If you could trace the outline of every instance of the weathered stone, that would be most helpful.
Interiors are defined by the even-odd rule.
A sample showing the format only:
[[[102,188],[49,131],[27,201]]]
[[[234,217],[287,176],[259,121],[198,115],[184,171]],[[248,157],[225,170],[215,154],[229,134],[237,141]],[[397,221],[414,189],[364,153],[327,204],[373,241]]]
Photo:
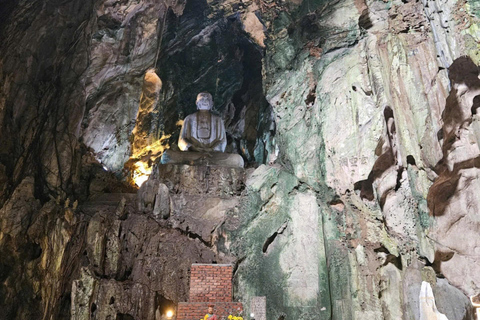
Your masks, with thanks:
[[[466,53],[478,64],[478,1],[423,0],[419,1],[242,1],[97,1],[87,2],[5,1],[0,14],[0,148],[0,308],[5,319],[160,318],[164,308],[186,298],[188,267],[192,262],[237,262],[235,296],[247,304],[254,295],[267,297],[267,319],[420,319],[419,296],[423,279],[431,284],[438,311],[451,319],[471,320],[467,295],[477,295],[478,223],[476,218],[478,185],[478,73],[472,63],[458,57]],[[151,194],[142,193],[141,212],[131,197],[113,199],[108,192],[132,192],[117,182],[132,144],[147,149],[135,160],[148,165],[177,139],[180,129],[176,121],[193,112],[193,93],[208,90],[214,94],[218,114],[225,120],[228,152],[241,154],[250,170],[208,167],[166,166],[152,174],[152,179],[165,185]],[[141,94],[142,78],[153,67],[164,84],[161,92],[156,77],[148,97]],[[136,123],[135,115],[148,112],[136,129],[136,137],[153,141],[140,141],[130,135]],[[107,175],[102,166],[117,173]],[[251,173],[245,186],[243,175]]]
[[[446,106],[443,115],[444,124],[443,129],[443,158],[437,169],[439,176],[429,191],[428,197],[430,212],[436,218],[430,235],[437,243],[436,251],[445,255],[451,254],[449,258],[437,261],[437,271],[447,277],[450,283],[460,288],[470,296],[477,294],[480,289],[480,277],[470,268],[480,257],[477,249],[479,245],[479,239],[476,231],[480,222],[476,216],[480,202],[476,195],[479,187],[479,161],[480,151],[474,127],[472,125],[472,109],[475,97],[480,94],[480,87],[479,70],[469,57],[461,57],[451,65],[449,74],[452,84],[452,90],[446,102]]]
[[[174,165],[170,164],[164,165],[160,164],[155,169],[154,176],[167,186],[171,193],[179,193],[179,192],[192,195],[204,195],[225,197],[235,195],[240,195],[244,189],[245,171],[241,168],[234,168],[211,166],[202,166]]]
[[[132,132],[133,137],[132,150],[132,157],[138,158],[146,155],[146,147],[151,145],[156,141],[155,137],[150,135],[154,121],[156,103],[158,102],[160,92],[162,85],[162,81],[154,71],[155,70],[148,70],[145,74],[143,82],[142,91],[135,127]]]
[[[470,319],[474,318],[474,311],[471,303],[469,299],[457,288],[453,286],[445,279],[437,279],[436,284],[432,289],[434,294],[437,305],[438,311],[444,314],[450,320],[457,320]]]
[[[244,160],[240,155],[220,152],[182,152],[171,150],[166,150],[162,155],[160,163],[163,164],[184,164],[189,165],[212,166],[216,166],[236,168],[244,168]]]
[[[210,248],[198,240],[194,241],[179,231],[163,227],[156,221],[156,217],[152,211],[139,214],[135,213],[135,207],[132,203],[134,199],[130,196],[123,209],[130,211],[126,217],[113,214],[118,208],[115,201],[97,200],[81,207],[83,211],[99,210],[90,221],[86,233],[88,262],[79,279],[74,282],[72,289],[72,318],[81,319],[86,312],[100,318],[115,317],[119,314],[128,314],[135,318],[153,317],[160,306],[158,301],[184,301],[188,294],[188,271],[191,264],[195,262],[210,263],[214,261],[223,261]],[[172,274],[168,270],[176,270]]]
[[[15,190],[11,197],[0,210],[0,233],[5,236],[8,235],[14,238],[23,235],[29,226],[31,217],[36,211],[40,209],[40,202],[34,198],[34,179],[31,177],[26,177]]]
[[[169,217],[171,209],[169,191],[166,185],[157,181],[159,180],[150,179],[143,183],[138,192],[137,201],[137,207],[140,212],[149,213],[153,213],[154,217],[158,219],[165,219]]]
[[[230,211],[238,210],[239,203],[241,199],[240,197],[233,197],[226,199],[218,197],[208,197],[196,195],[189,195],[181,194],[172,196],[173,208],[173,212],[169,220],[173,227],[198,236],[204,241],[212,244],[216,236],[215,232],[218,227],[223,224],[228,215],[233,213]]]

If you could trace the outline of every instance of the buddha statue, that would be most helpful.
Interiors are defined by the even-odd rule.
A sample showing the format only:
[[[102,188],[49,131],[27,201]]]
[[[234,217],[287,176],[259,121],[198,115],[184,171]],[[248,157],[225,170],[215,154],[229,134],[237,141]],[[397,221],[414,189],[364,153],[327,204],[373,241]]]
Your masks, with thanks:
[[[225,129],[223,121],[220,117],[215,115],[210,112],[213,106],[213,100],[211,94],[206,92],[203,92],[198,94],[196,101],[198,111],[197,112],[186,117],[182,126],[178,143],[180,150],[185,151],[195,151],[204,152],[215,151],[224,152],[227,143]]]
[[[225,153],[227,143],[225,126],[222,118],[211,113],[213,105],[213,100],[211,94],[206,92],[198,93],[196,103],[198,111],[190,115],[185,118],[182,126],[178,142],[178,147],[182,151],[166,150],[161,157],[161,164],[179,164],[216,166],[233,167],[243,167],[244,163],[243,159],[240,155]]]

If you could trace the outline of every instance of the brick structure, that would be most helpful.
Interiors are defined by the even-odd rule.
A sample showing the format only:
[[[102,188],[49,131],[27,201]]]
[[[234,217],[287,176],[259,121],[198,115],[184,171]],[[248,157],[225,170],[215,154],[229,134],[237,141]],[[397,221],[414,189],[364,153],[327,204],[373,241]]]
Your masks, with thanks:
[[[233,269],[232,265],[225,265],[217,264],[219,265],[207,264],[194,264],[191,266],[190,287],[189,302],[229,302],[233,301],[232,284]]]
[[[176,320],[199,320],[203,318],[207,312],[209,303],[215,305],[215,312],[219,319],[227,319],[228,315],[239,315],[243,310],[243,304],[238,302],[233,302],[233,289],[232,284],[233,266],[225,264],[195,264],[191,265],[190,285],[189,302],[182,302],[178,304]]]

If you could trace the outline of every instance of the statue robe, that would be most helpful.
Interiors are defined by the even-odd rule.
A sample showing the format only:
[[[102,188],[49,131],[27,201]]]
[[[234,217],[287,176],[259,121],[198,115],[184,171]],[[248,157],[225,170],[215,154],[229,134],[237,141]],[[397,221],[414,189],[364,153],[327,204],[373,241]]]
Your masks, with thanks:
[[[178,143],[180,150],[188,152],[190,147],[195,147],[195,143],[192,143],[190,138],[192,137],[200,142],[205,147],[217,139],[220,140],[212,150],[215,151],[224,152],[227,142],[225,129],[223,121],[220,117],[215,115],[208,111],[209,112],[197,112],[186,117],[182,126]]]

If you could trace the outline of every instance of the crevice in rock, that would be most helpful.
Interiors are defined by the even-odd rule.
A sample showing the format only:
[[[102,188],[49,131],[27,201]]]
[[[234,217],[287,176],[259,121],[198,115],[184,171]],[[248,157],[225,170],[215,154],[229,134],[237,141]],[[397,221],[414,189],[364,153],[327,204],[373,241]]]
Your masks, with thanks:
[[[308,106],[314,105],[316,100],[316,91],[317,85],[314,85],[310,90],[305,100],[305,104]]]
[[[29,261],[35,260],[39,258],[42,254],[42,250],[41,246],[37,243],[33,242],[27,242],[21,246],[19,252],[20,250],[20,255],[24,260]]]
[[[130,277],[132,273],[132,268],[130,265],[129,268],[128,266],[124,272],[120,274],[120,276],[115,278],[116,281],[122,282],[127,281]]]
[[[414,166],[416,166],[416,162],[414,157],[411,155],[407,155],[406,162],[407,160],[407,164]]]
[[[274,241],[276,238],[278,234],[282,234],[287,227],[288,225],[288,221],[286,221],[280,228],[269,237],[268,237],[264,243],[263,248],[262,246],[262,251],[264,254],[268,252],[267,251],[269,247]]]
[[[344,210],[345,206],[344,202],[340,199],[339,200],[338,198],[333,200],[328,203],[330,207],[334,209],[339,212],[342,212]]]
[[[437,135],[437,140],[439,141],[443,140],[443,138],[444,134],[443,129],[439,129],[441,130],[438,130]]]
[[[397,191],[399,190],[401,186],[401,182],[402,176],[404,169],[404,167],[399,167],[399,169],[397,171],[396,185],[394,190]]]
[[[373,201],[375,197],[373,184],[375,180],[381,177],[383,173],[390,169],[393,166],[397,164],[396,151],[396,130],[393,111],[390,106],[386,106],[384,110],[385,128],[384,134],[380,138],[376,148],[375,152],[378,157],[373,166],[372,170],[368,176],[368,178],[364,180],[358,181],[354,184],[354,190],[359,190],[361,199],[366,199],[369,201]],[[382,207],[387,195],[390,190],[386,190],[383,195],[376,195],[380,197],[380,206]],[[400,180],[403,169],[401,166],[398,170],[397,181],[397,187]]]
[[[266,239],[262,248],[262,252],[265,253],[267,252],[268,247],[272,244],[276,237],[278,233],[276,232],[274,232],[271,236]]]
[[[375,253],[383,255],[383,261],[382,266],[386,266],[387,264],[392,263],[395,267],[401,271],[403,270],[403,266],[400,254],[398,257],[390,253],[388,249],[387,249],[383,246],[380,247],[375,249],[374,250]]]
[[[246,256],[244,256],[235,261],[235,263],[233,269],[233,278],[235,278],[235,275],[240,265],[241,264],[246,260]]]
[[[132,315],[128,314],[121,313],[117,313],[116,318],[116,320],[135,320],[135,319]]]
[[[302,181],[299,181],[297,185],[291,189],[288,194],[290,196],[297,194],[298,192],[302,193],[306,191],[307,190],[315,190],[309,184]],[[293,171],[290,173],[294,174]]]
[[[358,26],[362,29],[366,30],[370,29],[373,25],[373,24],[369,16],[369,9],[367,8],[363,10],[358,20]]]
[[[191,239],[197,239],[202,243],[209,248],[211,248],[214,246],[209,242],[205,241],[199,234],[189,231],[187,226],[187,229],[185,230],[179,228],[175,228],[175,230],[179,231],[181,234],[186,236]]]
[[[90,314],[91,318],[95,319],[95,318],[97,307],[98,306],[94,303],[92,303],[90,307]]]
[[[478,95],[474,97],[473,102],[471,109],[472,116],[478,113],[478,109],[480,108],[480,95]]]
[[[455,252],[449,251],[444,251],[437,250],[435,253],[434,261],[430,265],[436,273],[437,277],[441,278],[445,277],[444,276],[441,269],[441,264],[444,262],[451,260],[455,254]]]

